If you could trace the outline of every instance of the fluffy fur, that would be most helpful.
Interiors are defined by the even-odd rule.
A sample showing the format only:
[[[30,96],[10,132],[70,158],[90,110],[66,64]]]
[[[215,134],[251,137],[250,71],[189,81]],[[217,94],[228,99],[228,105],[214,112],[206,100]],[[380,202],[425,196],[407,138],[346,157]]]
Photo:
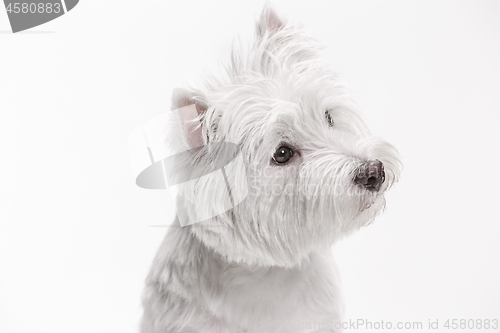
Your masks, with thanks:
[[[141,329],[143,333],[199,332],[238,333],[314,332],[307,328],[294,327],[293,323],[337,322],[341,320],[343,307],[339,287],[338,272],[328,249],[334,241],[370,223],[385,206],[384,192],[398,179],[401,167],[398,153],[392,145],[371,135],[355,106],[332,72],[319,57],[320,47],[313,39],[296,27],[280,18],[271,8],[266,6],[257,25],[256,40],[248,51],[234,50],[224,75],[208,77],[203,91],[179,89],[173,93],[172,110],[192,104],[196,104],[197,116],[194,120],[177,117],[169,124],[168,144],[173,151],[179,152],[216,142],[238,143],[245,165],[244,170],[227,170],[232,183],[249,188],[247,197],[232,210],[205,221],[181,227],[178,219],[192,220],[195,212],[203,211],[208,214],[220,210],[221,200],[217,192],[225,187],[211,179],[199,178],[180,190],[177,199],[177,207],[184,207],[163,241],[147,278],[143,301],[144,313]],[[379,191],[370,191],[354,182],[354,175],[365,162],[374,159],[381,161],[385,169],[385,180]],[[177,168],[179,173],[188,174],[208,166],[200,162],[208,153],[202,149]],[[288,164],[278,165],[271,161],[274,153],[283,144],[295,151]],[[322,328],[325,333],[341,331],[325,324]]]

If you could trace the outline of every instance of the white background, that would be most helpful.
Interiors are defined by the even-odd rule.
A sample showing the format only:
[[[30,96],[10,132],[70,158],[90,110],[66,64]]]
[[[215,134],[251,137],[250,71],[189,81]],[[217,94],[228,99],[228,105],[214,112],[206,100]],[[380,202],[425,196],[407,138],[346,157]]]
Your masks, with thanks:
[[[140,315],[140,295],[145,275],[166,229],[149,226],[169,223],[174,210],[167,191],[142,190],[134,185],[127,147],[128,134],[143,122],[169,110],[171,89],[199,76],[199,72],[227,56],[236,33],[246,42],[254,31],[254,21],[263,6],[263,1],[246,2],[174,1],[83,1],[65,16],[21,34],[11,34],[6,12],[0,9],[0,315],[1,333],[30,332],[135,332]],[[425,329],[429,321],[438,319],[441,329],[446,319],[500,319],[500,220],[499,216],[500,80],[500,1],[273,1],[281,13],[300,23],[328,48],[326,60],[333,65],[354,93],[374,133],[387,139],[400,150],[405,167],[401,181],[387,194],[388,210],[373,224],[333,248],[342,272],[348,319],[365,319],[375,322],[422,321]]]

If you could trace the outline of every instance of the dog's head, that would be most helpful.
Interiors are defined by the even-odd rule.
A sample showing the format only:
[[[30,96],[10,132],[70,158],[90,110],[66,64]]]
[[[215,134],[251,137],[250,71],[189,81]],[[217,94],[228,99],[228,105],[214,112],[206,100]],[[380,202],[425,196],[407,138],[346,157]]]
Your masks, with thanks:
[[[176,109],[195,104],[196,112],[190,116],[180,116],[171,127],[170,144],[178,151],[225,142],[238,144],[245,169],[234,168],[227,175],[236,189],[244,187],[249,190],[246,198],[232,209],[202,222],[190,225],[191,231],[203,242],[231,260],[264,265],[290,266],[298,263],[312,251],[327,248],[336,239],[370,223],[385,205],[384,192],[398,179],[401,167],[398,153],[392,145],[370,134],[355,105],[326,64],[321,60],[317,43],[299,29],[283,20],[270,8],[266,6],[257,24],[257,34],[255,42],[247,52],[234,50],[226,74],[208,78],[204,91],[179,89],[174,92],[172,108]],[[202,177],[192,181],[179,192],[178,205],[190,208],[182,210],[183,218],[190,219],[196,210],[210,211],[220,209],[222,191],[228,191],[221,177],[217,180]],[[202,162],[204,156],[214,160],[224,149],[213,149],[209,154],[202,149],[176,169],[181,173],[188,173],[197,168],[206,169],[210,163]]]

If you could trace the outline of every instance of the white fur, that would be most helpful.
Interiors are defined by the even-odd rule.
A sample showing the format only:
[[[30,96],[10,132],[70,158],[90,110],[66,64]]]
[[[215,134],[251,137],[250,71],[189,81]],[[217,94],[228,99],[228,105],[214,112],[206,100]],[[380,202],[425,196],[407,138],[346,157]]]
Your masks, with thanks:
[[[257,27],[257,39],[248,52],[235,50],[223,76],[208,76],[203,94],[200,90],[177,90],[173,97],[172,109],[196,103],[199,117],[189,120],[178,117],[169,125],[170,133],[168,143],[173,150],[180,152],[194,147],[192,142],[230,142],[239,144],[247,170],[229,170],[228,175],[237,184],[248,185],[249,193],[245,200],[230,211],[209,220],[182,227],[177,221],[173,224],[159,250],[147,279],[144,297],[143,333],[191,332],[248,333],[313,332],[293,325],[297,323],[337,322],[341,320],[343,307],[339,289],[339,276],[328,249],[334,241],[370,223],[385,206],[384,192],[398,179],[401,167],[398,153],[393,146],[382,140],[371,136],[355,105],[329,68],[320,60],[318,44],[299,29],[279,18],[273,10],[266,6]],[[177,204],[188,209],[181,210],[182,219],[192,220],[194,209],[209,213],[220,210],[220,197],[217,192],[223,185],[201,178],[179,192]],[[371,159],[379,159],[385,166],[386,179],[379,192],[368,191],[353,182],[353,174],[361,164]],[[287,165],[276,165],[270,161],[275,151],[283,142],[294,148],[295,154]],[[191,173],[206,153],[202,150],[179,167],[179,172]],[[185,132],[182,122],[197,121],[202,130]],[[330,128],[325,117],[326,110],[335,124]],[[204,202],[203,206],[192,207],[194,202]],[[341,331],[327,328],[324,332]]]

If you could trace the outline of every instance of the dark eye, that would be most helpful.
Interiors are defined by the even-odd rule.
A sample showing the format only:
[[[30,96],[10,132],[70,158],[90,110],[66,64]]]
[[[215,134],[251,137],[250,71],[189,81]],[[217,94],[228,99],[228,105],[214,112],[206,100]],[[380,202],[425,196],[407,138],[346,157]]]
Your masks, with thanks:
[[[280,146],[276,151],[273,156],[273,162],[277,164],[283,164],[289,161],[293,155],[293,150],[290,148],[286,146]]]
[[[333,127],[334,123],[330,115],[328,110],[326,110],[325,113],[325,117],[327,120],[329,126],[332,127]]]

